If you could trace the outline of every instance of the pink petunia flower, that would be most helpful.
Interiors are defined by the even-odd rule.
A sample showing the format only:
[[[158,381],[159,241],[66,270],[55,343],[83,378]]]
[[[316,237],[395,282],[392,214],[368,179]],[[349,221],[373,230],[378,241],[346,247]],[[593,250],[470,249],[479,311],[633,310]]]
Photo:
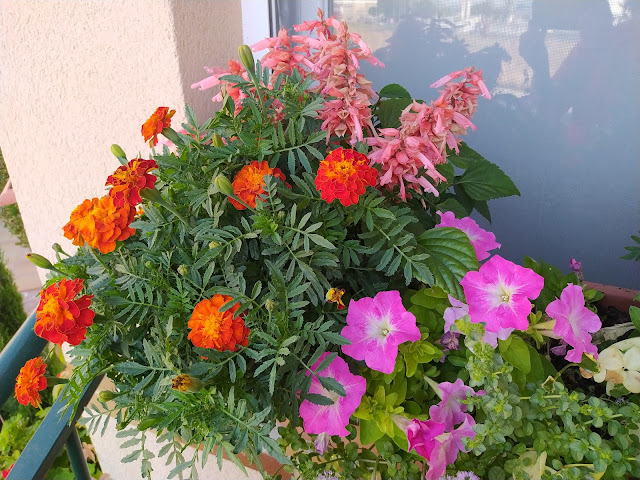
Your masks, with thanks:
[[[448,294],[448,296],[451,307],[446,308],[443,317],[445,321],[444,329],[445,333],[450,331],[456,320],[460,319],[469,314],[469,306],[463,302],[460,301]],[[514,328],[500,328],[499,332],[491,332],[486,330],[484,335],[482,341],[491,345],[495,348],[497,348],[497,339],[506,340],[514,330]]]
[[[447,466],[455,461],[459,452],[466,450],[462,442],[464,438],[472,438],[476,435],[473,430],[474,420],[469,414],[464,414],[464,419],[461,426],[447,433],[444,424],[432,420],[420,421],[415,418],[408,428],[407,435],[409,451],[414,450],[426,459],[429,466],[426,476],[426,480],[436,480],[444,474]]]
[[[489,251],[496,248],[500,248],[501,244],[497,243],[494,234],[483,229],[472,219],[469,216],[461,219],[456,219],[454,213],[450,211],[444,212],[437,211],[441,219],[439,224],[435,227],[451,227],[456,228],[462,231],[468,236],[470,241],[474,248],[478,261],[482,261],[490,256]]]
[[[347,363],[341,357],[336,357],[329,366],[317,374],[317,376],[332,378],[341,384],[347,393],[346,397],[341,397],[335,392],[329,391],[323,387],[318,379],[314,376],[308,393],[319,394],[333,400],[333,405],[318,405],[306,400],[301,403],[299,411],[303,421],[303,428],[307,434],[318,434],[325,433],[329,435],[347,436],[349,432],[345,429],[350,417],[358,407],[366,390],[366,380],[362,377],[350,373]],[[314,372],[318,366],[329,353],[324,353],[311,368]]]
[[[440,390],[442,398],[438,405],[432,405],[429,410],[429,414],[432,420],[444,424],[446,431],[452,431],[456,425],[465,421],[467,409],[467,405],[459,401],[467,398],[467,391],[474,395],[482,395],[485,391],[480,391],[476,393],[474,389],[465,385],[462,379],[458,378],[454,383],[446,382],[441,382],[438,386]]]
[[[398,345],[407,341],[414,342],[421,339],[421,334],[416,324],[416,317],[404,308],[399,291],[384,291],[378,293],[374,298],[366,297],[356,301],[351,300],[348,308],[347,319],[347,325],[343,328],[341,335],[351,341],[351,345],[342,345],[342,351],[356,360],[364,360],[368,367],[374,370],[389,374],[393,372],[398,352]]]
[[[554,333],[570,346],[574,348],[564,356],[569,361],[579,363],[582,359],[582,353],[592,354],[597,358],[597,349],[591,342],[591,333],[598,331],[602,325],[600,318],[586,307],[582,288],[577,285],[569,284],[563,290],[560,298],[553,301],[546,307],[546,313],[555,320]]]
[[[469,315],[472,323],[485,322],[486,331],[498,333],[501,329],[510,328],[521,330],[526,330],[529,324],[527,318],[533,306],[530,301],[538,297],[544,285],[544,279],[532,270],[522,267],[495,255],[476,271],[469,271],[461,281],[464,292],[469,305]]]

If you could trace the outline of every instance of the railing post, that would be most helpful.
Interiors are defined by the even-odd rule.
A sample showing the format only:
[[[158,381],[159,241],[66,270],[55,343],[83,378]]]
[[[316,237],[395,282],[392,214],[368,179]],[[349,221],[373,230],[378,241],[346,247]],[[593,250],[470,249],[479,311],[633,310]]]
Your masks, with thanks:
[[[83,450],[81,441],[77,430],[74,426],[66,443],[66,447],[74,475],[76,480],[91,480],[91,477]]]
[[[39,355],[47,344],[47,340],[35,335],[34,330],[36,315],[34,311],[27,319],[5,347],[0,354],[0,407],[14,394],[15,380],[20,370],[25,365],[26,361]]]

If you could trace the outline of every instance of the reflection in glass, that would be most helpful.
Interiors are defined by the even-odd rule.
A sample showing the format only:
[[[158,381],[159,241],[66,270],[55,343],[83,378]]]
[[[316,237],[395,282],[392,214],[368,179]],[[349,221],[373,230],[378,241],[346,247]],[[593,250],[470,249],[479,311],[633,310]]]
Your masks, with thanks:
[[[365,65],[361,68],[377,89],[389,83],[401,83],[417,98],[432,100],[437,94],[427,86],[443,75],[471,64],[483,69],[485,81],[494,99],[482,102],[474,119],[478,131],[468,134],[469,145],[500,166],[515,180],[523,197],[492,201],[493,224],[483,226],[492,229],[503,246],[499,254],[518,262],[526,255],[541,258],[568,271],[569,257],[582,259],[587,280],[634,288],[640,288],[639,266],[619,258],[640,228],[640,117],[640,51],[640,0],[620,0],[338,0],[319,2],[280,0],[277,4],[291,14],[280,23],[289,26],[311,18],[310,8],[320,6],[338,18],[348,20],[351,31],[360,33],[378,58],[386,64],[385,70]]]

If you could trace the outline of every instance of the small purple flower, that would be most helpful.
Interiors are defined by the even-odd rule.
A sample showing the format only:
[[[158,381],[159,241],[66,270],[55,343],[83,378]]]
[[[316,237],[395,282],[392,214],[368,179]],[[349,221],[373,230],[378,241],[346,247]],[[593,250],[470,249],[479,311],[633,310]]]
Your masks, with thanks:
[[[458,378],[454,383],[446,382],[441,382],[438,386],[442,396],[439,404],[431,406],[429,410],[430,418],[435,421],[444,424],[446,431],[452,431],[456,425],[464,422],[467,417],[467,405],[460,401],[466,399],[468,391],[472,395],[483,395],[484,391],[475,392],[473,388],[465,385],[462,379]]]
[[[329,444],[330,440],[330,436],[323,432],[323,433],[318,434],[314,442],[314,444],[317,454],[324,455],[328,449]]]
[[[550,351],[555,355],[559,356],[563,356],[567,353],[568,344],[563,340],[562,339],[560,344],[556,346],[551,348]]]
[[[447,331],[442,336],[440,340],[440,345],[444,347],[443,352],[454,350],[459,350],[459,333]]]
[[[573,272],[577,273],[581,271],[582,269],[582,265],[581,261],[577,261],[576,259],[572,258],[570,260],[570,268]]]

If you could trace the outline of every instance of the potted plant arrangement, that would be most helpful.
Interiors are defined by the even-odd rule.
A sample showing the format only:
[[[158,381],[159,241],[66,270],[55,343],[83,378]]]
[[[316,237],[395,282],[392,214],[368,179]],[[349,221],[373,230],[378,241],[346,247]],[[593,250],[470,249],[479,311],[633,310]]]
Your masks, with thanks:
[[[151,476],[151,453],[145,446],[151,430],[166,444],[159,453],[177,464],[170,476],[197,475],[195,466],[215,452],[238,463],[241,452],[261,470],[259,453],[266,452],[283,465],[270,479],[292,474],[303,479],[621,479],[638,477],[640,406],[640,348],[637,330],[597,348],[591,337],[602,325],[592,306],[599,293],[584,286],[576,272],[565,273],[528,258],[522,267],[491,252],[501,245],[469,216],[473,210],[490,219],[487,201],[520,193],[504,171],[461,142],[482,97],[490,98],[480,71],[470,67],[448,74],[431,86],[441,91],[431,104],[415,100],[397,83],[376,92],[357,68],[362,61],[382,66],[359,36],[349,32],[346,23],[320,16],[302,24],[253,46],[253,51],[268,49],[260,63],[244,45],[226,71],[213,69],[197,88],[220,86],[221,111],[201,124],[189,109],[182,134],[170,128],[173,110],[160,106],[142,126],[143,139],[158,149],[148,158],[129,159],[118,145],[111,149],[121,164],[107,180],[107,195],[86,200],[73,211],[63,232],[80,249],[71,257],[56,244],[56,263],[33,256],[51,275],[41,294],[35,332],[55,343],[71,343],[75,369],[65,393],[70,409],[90,380],[105,372],[114,382],[114,390],[101,393],[102,413],[89,411],[89,428],[95,431],[114,416],[124,445],[137,448],[122,461],[142,460],[143,476]],[[22,381],[23,393],[36,394],[41,385],[36,375]],[[191,459],[182,457],[184,443],[202,447]]]

